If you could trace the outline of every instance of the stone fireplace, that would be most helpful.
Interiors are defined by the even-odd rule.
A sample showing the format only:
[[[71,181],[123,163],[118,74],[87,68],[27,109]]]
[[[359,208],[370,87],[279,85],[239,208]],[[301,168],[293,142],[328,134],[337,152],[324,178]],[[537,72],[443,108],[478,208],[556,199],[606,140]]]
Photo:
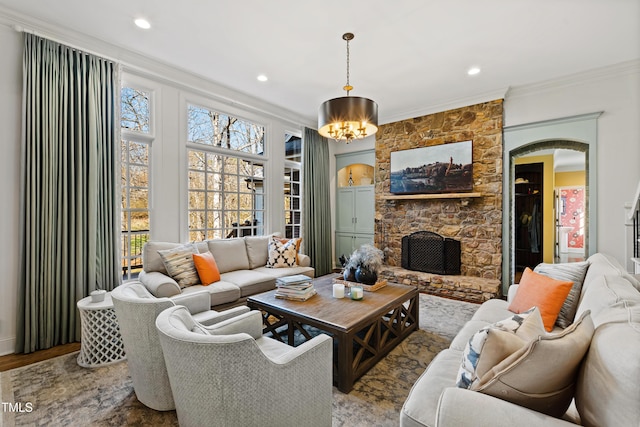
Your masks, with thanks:
[[[398,282],[413,283],[424,291],[472,301],[481,301],[501,295],[500,285],[502,262],[502,129],[503,100],[496,100],[484,103],[387,124],[381,126],[376,136],[375,197],[375,245],[385,252],[387,267],[383,275]],[[472,140],[473,148],[473,195],[404,195],[397,197],[390,193],[390,154],[394,151],[458,142]],[[460,272],[456,275],[450,275],[416,272],[402,268],[402,238],[418,231],[429,231],[460,242]]]

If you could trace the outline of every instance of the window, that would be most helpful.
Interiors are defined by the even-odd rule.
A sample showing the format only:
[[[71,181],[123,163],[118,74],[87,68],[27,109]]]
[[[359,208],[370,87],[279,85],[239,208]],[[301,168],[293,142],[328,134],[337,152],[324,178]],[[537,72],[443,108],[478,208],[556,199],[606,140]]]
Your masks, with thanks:
[[[285,157],[284,182],[284,198],[285,228],[285,236],[288,238],[301,237],[301,162],[301,137],[285,134]]]
[[[264,127],[221,113],[206,108],[193,105],[188,105],[188,142],[224,148],[240,152],[259,155],[263,155],[264,147]]]
[[[150,109],[149,101],[150,99],[149,92],[128,87],[121,88],[121,126],[122,130],[128,130],[148,134],[150,133]]]
[[[198,241],[215,238],[238,237],[263,234],[265,214],[265,195],[264,168],[265,162],[262,158],[264,149],[264,127],[250,122],[194,105],[188,105],[188,213],[189,240]]]
[[[137,276],[142,268],[142,247],[149,237],[150,227],[149,219],[150,167],[151,120],[150,109],[150,92],[128,87],[121,89],[121,128],[122,132],[121,147],[121,234],[121,250],[123,279],[129,279]]]

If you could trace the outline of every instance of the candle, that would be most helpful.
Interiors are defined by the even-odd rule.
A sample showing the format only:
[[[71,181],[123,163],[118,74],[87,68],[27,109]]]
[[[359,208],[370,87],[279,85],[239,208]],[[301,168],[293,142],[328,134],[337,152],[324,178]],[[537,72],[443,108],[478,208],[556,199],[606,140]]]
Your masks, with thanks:
[[[355,286],[351,286],[351,299],[356,300],[360,300],[363,298],[364,292],[362,286],[354,285]]]
[[[333,284],[333,297],[336,298],[344,298],[345,291],[345,287],[344,284],[336,283],[337,284]]]

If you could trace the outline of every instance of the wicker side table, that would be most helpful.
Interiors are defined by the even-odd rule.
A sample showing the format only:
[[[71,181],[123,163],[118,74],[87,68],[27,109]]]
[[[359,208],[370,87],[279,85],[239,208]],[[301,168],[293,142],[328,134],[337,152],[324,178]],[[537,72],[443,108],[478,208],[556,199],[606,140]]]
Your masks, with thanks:
[[[104,301],[96,303],[91,303],[91,297],[82,298],[77,304],[80,313],[81,325],[81,348],[77,360],[78,365],[88,368],[98,367],[121,361],[126,358],[117,320],[110,293],[106,293]]]

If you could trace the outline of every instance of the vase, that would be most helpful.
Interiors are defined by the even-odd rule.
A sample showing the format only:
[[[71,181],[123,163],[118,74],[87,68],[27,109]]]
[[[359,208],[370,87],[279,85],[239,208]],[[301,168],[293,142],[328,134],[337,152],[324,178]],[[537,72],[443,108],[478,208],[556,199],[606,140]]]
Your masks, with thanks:
[[[356,269],[351,267],[352,268],[345,268],[343,274],[343,276],[344,280],[353,282],[357,280],[356,279],[355,275]]]
[[[377,273],[361,266],[356,269],[355,274],[355,278],[357,282],[362,283],[369,285],[374,285],[377,280]]]

